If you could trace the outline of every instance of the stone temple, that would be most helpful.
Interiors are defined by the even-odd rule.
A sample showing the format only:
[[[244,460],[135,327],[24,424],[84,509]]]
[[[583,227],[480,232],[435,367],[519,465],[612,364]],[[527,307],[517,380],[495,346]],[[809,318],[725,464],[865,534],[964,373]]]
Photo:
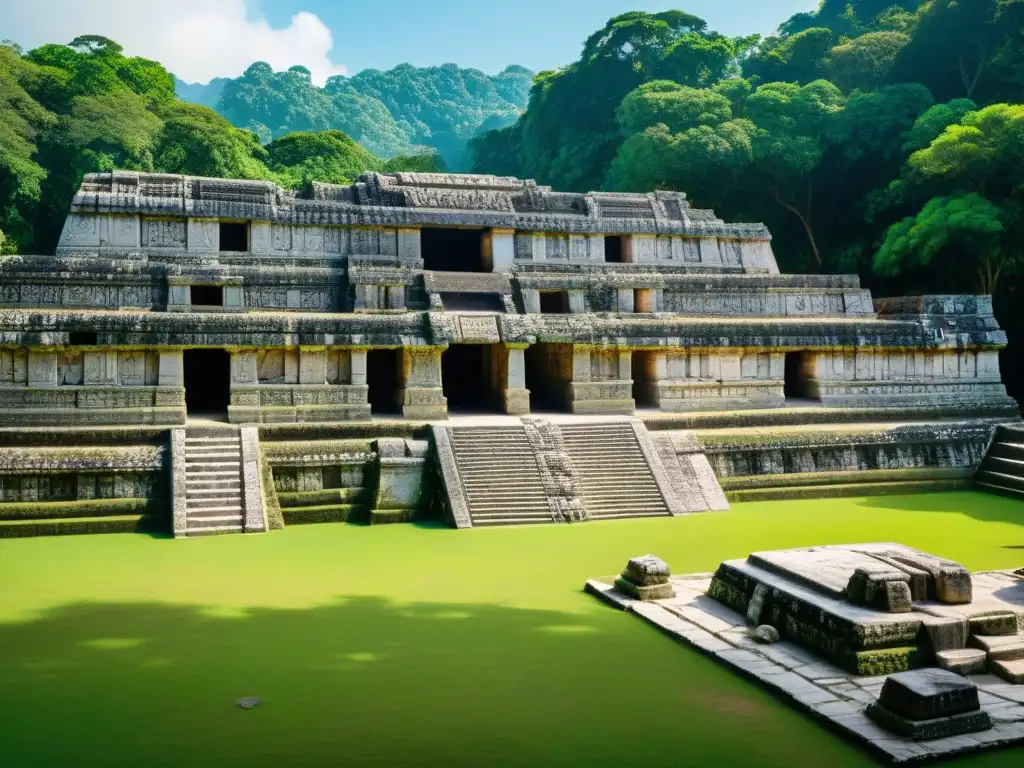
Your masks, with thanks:
[[[927,296],[874,300],[854,276],[780,275],[765,226],[726,223],[677,194],[558,193],[530,181],[489,176],[367,173],[350,186],[315,183],[298,193],[267,183],[115,171],[87,176],[73,200],[55,255],[8,257],[0,266],[0,536],[167,528],[177,534],[262,531],[282,524],[357,519],[384,522],[438,515],[457,526],[681,514],[726,508],[730,499],[900,492],[983,485],[1019,494],[1024,438],[1017,439],[1018,408],[1000,383],[999,352],[1007,343],[986,296]]]

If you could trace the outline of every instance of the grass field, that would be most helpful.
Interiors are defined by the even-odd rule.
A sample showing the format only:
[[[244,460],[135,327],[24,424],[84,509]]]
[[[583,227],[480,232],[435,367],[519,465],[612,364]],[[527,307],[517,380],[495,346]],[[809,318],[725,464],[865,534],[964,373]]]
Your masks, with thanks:
[[[763,548],[890,539],[959,560],[973,570],[1024,566],[1024,503],[971,492],[904,497],[749,503],[728,512],[686,518],[462,531],[412,525],[364,527],[341,524],[295,527],[268,536],[236,536],[180,541],[125,535],[0,540],[0,767],[69,766],[525,766],[872,766],[866,754],[717,664],[581,592],[585,578],[619,571],[630,556],[652,552],[664,557],[677,573],[712,570],[720,560]],[[961,766],[1020,766],[1024,748],[956,761]],[[240,696],[263,697],[259,708],[244,712],[233,705]]]

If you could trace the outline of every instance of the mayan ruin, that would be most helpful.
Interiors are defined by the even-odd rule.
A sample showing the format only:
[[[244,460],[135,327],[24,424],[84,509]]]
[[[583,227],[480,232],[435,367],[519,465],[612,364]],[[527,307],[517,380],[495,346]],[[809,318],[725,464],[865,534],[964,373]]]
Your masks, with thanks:
[[[740,499],[963,487],[979,470],[997,423],[1014,421],[1019,411],[1000,381],[998,354],[1005,341],[986,296],[928,296],[874,301],[855,276],[781,276],[764,226],[722,222],[713,212],[691,208],[684,194],[568,194],[512,178],[415,173],[367,174],[350,187],[316,183],[299,194],[268,183],[115,172],[87,176],[75,197],[54,256],[18,256],[3,263],[0,299],[4,505],[25,511],[5,524],[8,535],[85,530],[172,529],[175,535],[263,531],[281,524],[363,518],[381,523],[438,515],[457,527],[693,513],[728,508],[727,495]],[[976,479],[982,486],[1018,487],[996,451]]]

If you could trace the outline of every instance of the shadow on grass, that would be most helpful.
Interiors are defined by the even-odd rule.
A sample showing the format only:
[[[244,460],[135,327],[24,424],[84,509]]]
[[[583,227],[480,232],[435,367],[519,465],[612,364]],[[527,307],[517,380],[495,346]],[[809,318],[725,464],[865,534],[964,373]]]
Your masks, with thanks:
[[[163,604],[82,604],[60,607],[31,622],[0,624],[0,719],[5,735],[0,744],[0,763],[11,766],[390,766],[496,766],[754,765],[792,768],[811,754],[816,766],[872,765],[861,752],[718,665],[619,612],[597,608],[580,615],[475,604],[397,604],[377,598],[341,598],[325,606],[304,610],[209,608]],[[261,706],[247,712],[234,704],[246,696],[261,696]]]
[[[949,492],[908,495],[877,496],[865,497],[859,501],[859,505],[870,508],[917,512],[937,512],[962,514],[986,522],[997,522],[1024,525],[1024,501],[973,490],[962,490]]]

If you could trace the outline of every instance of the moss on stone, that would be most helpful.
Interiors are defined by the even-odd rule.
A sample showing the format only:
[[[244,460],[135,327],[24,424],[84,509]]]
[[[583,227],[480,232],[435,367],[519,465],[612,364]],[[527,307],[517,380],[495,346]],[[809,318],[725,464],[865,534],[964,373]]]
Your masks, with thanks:
[[[846,663],[842,665],[855,674],[866,676],[877,676],[906,671],[922,667],[931,663],[933,657],[931,652],[926,648],[914,646],[862,651],[847,655]]]
[[[69,535],[144,532],[167,532],[169,526],[165,515],[143,514],[100,517],[30,520],[0,521],[0,538],[13,538],[58,535]]]
[[[169,515],[169,501],[165,498],[120,498],[118,499],[101,499],[37,502],[14,502],[0,503],[0,520],[18,521],[100,517],[150,514],[159,515]]]
[[[341,503],[354,504],[370,502],[370,489],[361,487],[353,487],[351,488],[337,488],[299,492],[278,492],[278,499],[282,508],[289,508],[327,505]]]
[[[285,523],[289,525],[338,522],[360,522],[368,520],[368,510],[365,505],[347,504],[335,504],[318,506],[286,508],[282,510]]]
[[[726,477],[720,478],[722,489],[728,491],[742,491],[750,489],[760,489],[823,485],[844,485],[853,483],[860,484],[880,482],[897,482],[927,480],[971,480],[975,471],[970,468],[918,467],[916,468],[843,471],[799,472],[783,474],[767,474]]]
[[[279,530],[284,528],[285,524],[279,499],[270,465],[265,455],[261,451],[260,460],[260,469],[264,508],[267,521],[268,530]]]
[[[740,502],[869,496],[895,495],[940,492],[970,488],[974,482],[969,478],[939,480],[919,480],[899,482],[853,483],[841,485],[821,485],[761,488],[727,491],[726,496],[731,503]]]

